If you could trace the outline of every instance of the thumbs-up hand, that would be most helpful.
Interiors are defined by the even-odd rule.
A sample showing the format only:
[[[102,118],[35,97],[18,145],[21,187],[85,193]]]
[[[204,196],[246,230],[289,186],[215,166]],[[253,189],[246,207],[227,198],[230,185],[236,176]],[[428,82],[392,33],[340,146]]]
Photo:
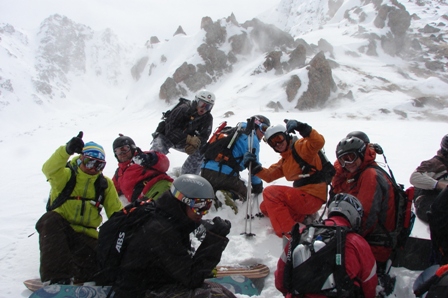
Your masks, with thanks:
[[[72,138],[66,145],[66,152],[70,155],[74,154],[75,153],[82,153],[82,150],[84,146],[84,143],[82,139],[83,135],[83,133],[84,132],[80,131],[77,136]]]

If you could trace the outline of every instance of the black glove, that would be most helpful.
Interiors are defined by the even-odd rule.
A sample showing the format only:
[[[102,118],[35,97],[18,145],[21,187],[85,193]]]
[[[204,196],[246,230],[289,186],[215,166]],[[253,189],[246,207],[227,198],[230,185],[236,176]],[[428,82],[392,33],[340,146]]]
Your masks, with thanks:
[[[295,131],[298,131],[302,137],[308,137],[311,132],[312,128],[312,127],[305,123],[300,122],[295,120],[291,120],[285,119],[284,122],[286,123],[287,133],[291,133]]]
[[[149,168],[153,166],[157,163],[158,159],[156,152],[152,151],[146,153],[142,152],[140,148],[137,148],[137,150],[138,154],[135,156],[133,158],[134,163],[138,164],[146,168]]]
[[[252,167],[258,164],[256,155],[255,154],[250,152],[246,152],[243,157],[243,161],[244,167],[248,168],[249,164],[252,163]]]
[[[204,225],[207,230],[208,231],[217,235],[224,237],[228,235],[230,231],[231,227],[231,222],[227,220],[224,220],[219,217],[215,217],[212,222],[209,220],[203,220],[201,221],[202,225]]]
[[[82,150],[84,146],[84,143],[82,139],[83,136],[83,132],[81,130],[77,136],[72,138],[69,142],[66,143],[66,151],[69,155],[73,155],[75,153],[82,153]]]
[[[256,195],[260,194],[261,192],[262,194],[263,188],[263,182],[262,182],[258,184],[252,184],[252,188],[251,193],[255,194]]]

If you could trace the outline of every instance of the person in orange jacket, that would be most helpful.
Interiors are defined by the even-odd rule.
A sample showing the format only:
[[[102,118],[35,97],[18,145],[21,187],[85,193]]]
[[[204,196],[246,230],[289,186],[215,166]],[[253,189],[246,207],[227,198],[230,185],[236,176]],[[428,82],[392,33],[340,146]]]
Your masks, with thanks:
[[[295,120],[285,120],[286,126],[280,125],[272,126],[266,130],[264,140],[277,152],[281,154],[281,160],[267,168],[263,168],[256,160],[253,153],[247,152],[244,157],[245,166],[252,162],[252,173],[268,183],[283,177],[290,181],[294,181],[293,187],[280,185],[270,185],[263,190],[263,201],[259,207],[265,216],[269,217],[276,235],[280,237],[289,233],[296,222],[304,222],[305,218],[315,214],[327,200],[327,182],[312,178],[316,170],[322,170],[322,164],[318,154],[325,144],[325,138],[309,125]],[[294,151],[306,162],[312,167],[309,172],[301,168],[294,156]],[[297,130],[303,138],[297,139],[289,134]]]

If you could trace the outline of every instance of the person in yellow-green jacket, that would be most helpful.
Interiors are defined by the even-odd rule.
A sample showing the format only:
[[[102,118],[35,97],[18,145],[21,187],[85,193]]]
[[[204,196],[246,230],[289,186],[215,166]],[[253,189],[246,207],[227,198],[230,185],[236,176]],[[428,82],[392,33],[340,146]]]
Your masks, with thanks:
[[[49,284],[70,284],[91,281],[95,281],[95,275],[98,271],[96,250],[97,251],[98,228],[103,220],[101,213],[103,207],[108,218],[114,213],[122,209],[115,186],[110,178],[103,176],[102,171],[106,165],[105,154],[103,147],[94,142],[84,143],[82,139],[83,133],[79,132],[78,136],[72,138],[66,145],[60,146],[44,164],[42,170],[51,186],[50,196],[47,205],[47,212],[36,222],[36,229],[39,233],[40,259],[40,273],[42,281]],[[80,153],[70,160],[68,159],[75,153]]]

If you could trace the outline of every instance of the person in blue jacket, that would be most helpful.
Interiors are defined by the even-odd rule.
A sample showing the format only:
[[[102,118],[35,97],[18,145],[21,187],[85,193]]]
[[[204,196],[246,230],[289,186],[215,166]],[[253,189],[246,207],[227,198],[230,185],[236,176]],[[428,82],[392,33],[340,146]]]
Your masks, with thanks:
[[[232,155],[239,164],[239,168],[234,168],[224,162],[218,162],[214,160],[210,160],[204,159],[201,168],[201,176],[208,180],[213,187],[216,195],[215,202],[215,207],[221,207],[223,203],[231,207],[236,214],[238,210],[235,200],[245,201],[247,196],[247,188],[245,183],[240,177],[240,172],[244,170],[243,156],[249,150],[248,143],[248,135],[241,133],[235,142],[232,152]],[[254,129],[252,133],[254,133],[252,146],[258,162],[260,148],[260,141],[263,137],[266,130],[270,125],[270,121],[267,117],[260,115],[254,115]],[[253,174],[251,181],[252,187],[251,192],[256,195],[262,193],[263,189],[262,180]],[[241,123],[242,130],[246,129],[247,123]]]

